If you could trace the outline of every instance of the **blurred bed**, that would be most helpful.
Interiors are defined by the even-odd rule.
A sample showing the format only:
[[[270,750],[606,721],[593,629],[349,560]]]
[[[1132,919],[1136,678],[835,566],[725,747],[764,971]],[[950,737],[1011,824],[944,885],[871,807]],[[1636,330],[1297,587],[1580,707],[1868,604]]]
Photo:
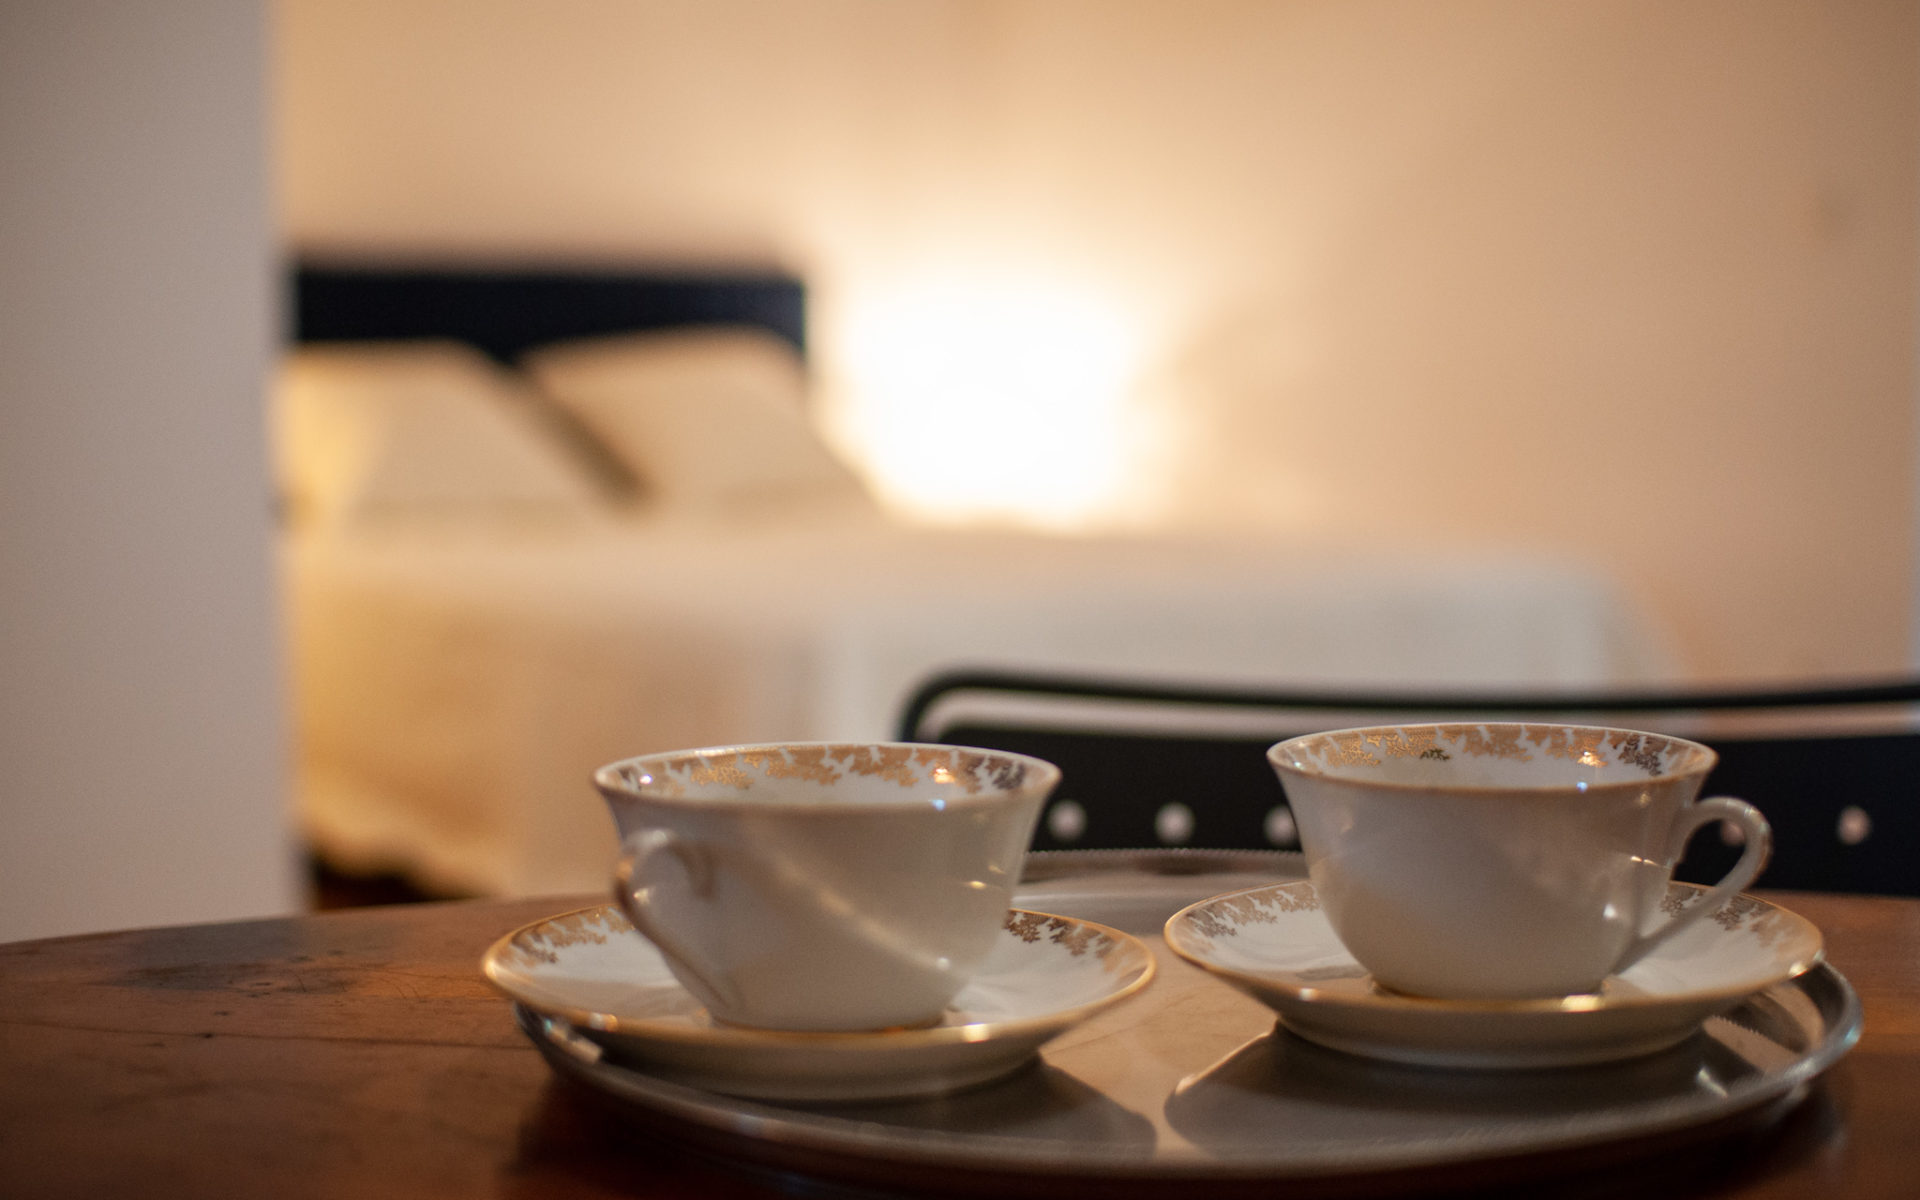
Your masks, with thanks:
[[[1610,583],[1562,562],[1434,548],[1417,554],[1335,550],[1249,536],[1067,537],[906,527],[887,518],[808,422],[803,288],[791,278],[582,272],[395,271],[305,267],[296,276],[298,336],[276,387],[274,418],[285,513],[284,556],[298,743],[297,804],[306,837],[327,862],[350,873],[401,873],[432,892],[527,894],[601,889],[614,851],[613,831],[587,779],[599,763],[644,752],[741,740],[885,738],[916,683],[941,669],[990,666],[1265,685],[1426,686],[1634,684],[1671,677],[1665,641]]]

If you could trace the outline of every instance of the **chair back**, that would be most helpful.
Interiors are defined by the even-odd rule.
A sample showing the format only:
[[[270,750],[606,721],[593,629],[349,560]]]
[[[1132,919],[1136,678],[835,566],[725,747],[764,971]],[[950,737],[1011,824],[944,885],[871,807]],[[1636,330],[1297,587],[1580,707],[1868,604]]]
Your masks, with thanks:
[[[1663,732],[1704,742],[1721,756],[1705,793],[1740,796],[1760,808],[1774,828],[1774,852],[1760,887],[1920,896],[1920,680],[1811,689],[1553,693],[1371,693],[1240,689],[992,671],[960,671],[933,677],[909,699],[898,730],[901,738],[1021,752],[1056,762],[1065,775],[1036,832],[1035,850],[1184,846],[1231,849],[1295,849],[1298,841],[1284,793],[1264,754],[1273,743],[1299,734],[1364,725],[1471,720],[1575,722]],[[1704,882],[1723,875],[1738,854],[1708,828],[1691,843],[1676,877]]]

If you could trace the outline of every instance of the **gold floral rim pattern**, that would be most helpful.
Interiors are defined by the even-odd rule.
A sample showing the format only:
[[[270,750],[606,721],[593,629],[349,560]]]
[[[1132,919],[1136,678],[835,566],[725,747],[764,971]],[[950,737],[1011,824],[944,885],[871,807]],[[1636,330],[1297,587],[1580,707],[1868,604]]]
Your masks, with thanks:
[[[1071,920],[1045,913],[1014,909],[1009,911],[1004,929],[1023,942],[1033,944],[1044,939],[1065,949],[1071,957],[1078,958],[1090,953],[1103,962],[1120,946],[1104,928],[1087,922]]]
[[[1237,937],[1245,927],[1277,924],[1283,914],[1316,911],[1321,907],[1315,886],[1310,880],[1258,887],[1202,901],[1176,917],[1192,940],[1209,951],[1218,939]],[[1761,946],[1771,948],[1784,939],[1801,933],[1804,922],[1767,902],[1743,893],[1733,897],[1708,918],[1730,934],[1744,929],[1757,938]],[[1670,918],[1699,901],[1709,889],[1677,881],[1668,884],[1659,909]]]
[[[692,752],[636,760],[616,765],[608,773],[623,787],[658,795],[684,795],[689,787],[719,785],[745,790],[758,780],[793,779],[828,785],[852,775],[876,778],[907,788],[927,783],[959,786],[966,794],[1017,790],[1027,781],[1028,763],[1019,757],[960,748],[902,744],[868,744],[853,743],[768,746]]]
[[[1759,938],[1762,945],[1771,947],[1792,932],[1789,921],[1778,908],[1749,895],[1739,893],[1708,918],[1730,932],[1746,928]],[[1706,892],[1690,885],[1670,884],[1660,907],[1662,912],[1674,917],[1699,900]]]
[[[1305,736],[1290,743],[1299,759],[1311,757],[1326,767],[1378,766],[1391,757],[1447,761],[1459,756],[1532,761],[1538,756],[1563,759],[1597,768],[1615,763],[1637,767],[1649,776],[1660,776],[1685,763],[1696,751],[1695,743],[1642,732],[1608,728],[1519,723],[1420,725],[1347,730]]]
[[[605,945],[609,938],[635,935],[632,925],[624,915],[609,905],[562,914],[522,930],[499,950],[502,963],[525,971],[558,964],[561,949],[584,944]],[[1104,962],[1120,945],[1102,926],[1029,910],[1009,909],[1003,929],[1027,945],[1045,940],[1064,949],[1070,957],[1078,958],[1090,953]]]
[[[1280,914],[1318,910],[1320,906],[1316,890],[1310,881],[1279,888],[1268,887],[1221,896],[1190,911],[1189,922],[1195,933],[1210,946],[1215,939],[1237,936],[1241,928],[1249,925],[1277,923]]]
[[[498,949],[498,956],[502,964],[523,970],[532,970],[541,965],[556,965],[559,961],[559,951],[572,946],[587,944],[605,944],[610,936],[624,936],[634,932],[625,916],[610,906],[583,909],[553,917],[521,930]]]

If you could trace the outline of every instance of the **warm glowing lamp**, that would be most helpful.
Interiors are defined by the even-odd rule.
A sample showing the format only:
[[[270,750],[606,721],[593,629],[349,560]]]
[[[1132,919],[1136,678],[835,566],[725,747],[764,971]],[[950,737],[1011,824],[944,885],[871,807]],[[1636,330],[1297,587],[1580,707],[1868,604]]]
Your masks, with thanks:
[[[1064,529],[1094,525],[1122,502],[1132,443],[1127,404],[1138,360],[1138,339],[1114,306],[1069,288],[1004,279],[917,284],[849,298],[843,347],[852,425],[875,485],[894,507],[923,519],[951,522],[1001,521]]]

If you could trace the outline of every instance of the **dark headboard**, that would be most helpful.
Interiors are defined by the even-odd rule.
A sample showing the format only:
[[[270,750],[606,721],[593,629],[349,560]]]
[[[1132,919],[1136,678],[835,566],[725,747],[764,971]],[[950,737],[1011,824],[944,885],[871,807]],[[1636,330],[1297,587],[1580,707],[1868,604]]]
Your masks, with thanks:
[[[294,340],[304,342],[416,339],[454,339],[467,342],[508,364],[533,347],[571,338],[694,325],[743,324],[770,330],[805,351],[804,290],[799,280],[777,274],[621,271],[616,269],[431,268],[348,266],[296,263],[292,269]]]

